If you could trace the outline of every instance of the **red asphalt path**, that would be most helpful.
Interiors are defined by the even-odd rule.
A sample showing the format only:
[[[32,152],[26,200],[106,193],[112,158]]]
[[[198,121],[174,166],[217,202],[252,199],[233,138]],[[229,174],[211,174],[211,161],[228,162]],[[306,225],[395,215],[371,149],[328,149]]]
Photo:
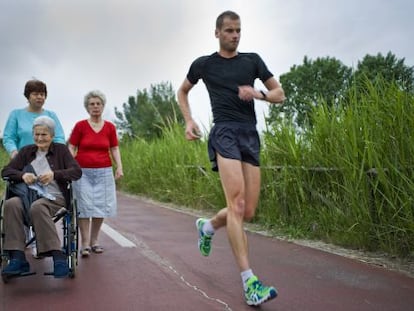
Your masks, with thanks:
[[[266,303],[259,308],[248,307],[243,300],[240,276],[230,249],[224,230],[217,232],[213,240],[212,254],[207,258],[200,255],[197,248],[197,235],[194,223],[198,216],[160,206],[156,203],[120,193],[118,197],[118,216],[105,222],[137,246],[130,248],[121,246],[102,231],[100,240],[106,251],[101,255],[93,254],[87,259],[80,259],[76,277],[72,279],[55,279],[49,276],[44,276],[42,272],[52,270],[50,258],[39,260],[29,259],[37,275],[12,280],[7,284],[0,283],[0,311],[28,310],[33,311],[61,310],[116,311],[142,310],[193,311],[230,310],[239,311],[256,309],[285,311],[342,310],[375,311],[414,310],[414,279],[402,274],[329,253],[252,233],[248,234],[252,268],[265,284],[272,284],[278,288],[279,295],[276,299]]]

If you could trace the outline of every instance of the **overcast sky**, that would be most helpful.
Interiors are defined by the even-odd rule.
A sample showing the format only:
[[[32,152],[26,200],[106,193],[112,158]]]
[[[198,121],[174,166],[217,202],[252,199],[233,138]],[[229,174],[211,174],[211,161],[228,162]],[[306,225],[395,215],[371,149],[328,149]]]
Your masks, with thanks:
[[[88,117],[83,107],[83,96],[92,89],[98,89],[105,93],[108,100],[104,115],[107,120],[114,120],[114,107],[119,107],[139,90],[149,89],[152,84],[171,82],[175,91],[184,79],[191,63],[196,57],[217,51],[218,43],[214,35],[216,17],[223,11],[228,9],[236,11],[241,16],[242,34],[239,51],[259,53],[277,79],[294,65],[301,65],[305,54],[312,59],[329,56],[337,58],[346,65],[354,67],[366,55],[386,54],[389,50],[399,58],[405,58],[405,65],[414,66],[414,1],[409,0],[237,0],[66,0],[0,0],[0,130],[2,134],[7,116],[12,109],[25,107],[27,102],[23,95],[24,82],[34,77],[44,81],[48,87],[48,97],[44,107],[56,112],[62,122],[67,138],[75,122]],[[194,118],[200,123],[208,125],[211,118],[209,102],[204,84],[200,82],[189,96]],[[256,106],[259,120],[263,119],[267,107],[263,102],[257,102]]]

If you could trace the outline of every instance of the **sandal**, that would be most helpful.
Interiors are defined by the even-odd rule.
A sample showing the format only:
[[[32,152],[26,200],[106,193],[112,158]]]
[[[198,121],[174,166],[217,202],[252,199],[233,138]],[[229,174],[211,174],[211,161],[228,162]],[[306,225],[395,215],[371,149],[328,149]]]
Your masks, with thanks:
[[[104,252],[103,246],[102,248],[100,245],[95,245],[93,246],[92,247],[92,252],[99,254]]]
[[[81,256],[83,257],[87,257],[89,256],[91,252],[91,248],[87,247],[85,249],[84,247],[81,251]]]

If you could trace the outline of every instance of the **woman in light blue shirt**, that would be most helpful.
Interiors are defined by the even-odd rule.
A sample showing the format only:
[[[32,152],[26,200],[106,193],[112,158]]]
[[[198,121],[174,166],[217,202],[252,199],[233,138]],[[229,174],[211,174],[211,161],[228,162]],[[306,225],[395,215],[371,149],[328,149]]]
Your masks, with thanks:
[[[32,128],[34,119],[42,115],[50,116],[56,123],[54,142],[66,144],[62,126],[55,113],[51,111],[43,109],[44,104],[47,96],[47,88],[44,82],[37,80],[28,80],[25,86],[24,95],[27,99],[29,104],[26,108],[16,109],[11,112],[7,120],[3,133],[3,145],[12,159],[22,147],[34,143],[32,132]]]
[[[44,82],[37,80],[30,80],[25,83],[24,94],[28,101],[28,105],[26,108],[16,109],[11,112],[7,120],[3,133],[3,144],[11,159],[12,158],[17,155],[18,151],[23,147],[27,145],[34,144],[33,131],[33,124],[35,119],[40,116],[44,115],[53,119],[55,123],[55,135],[53,139],[53,142],[65,144],[65,138],[62,126],[55,113],[51,111],[43,109],[44,104],[47,96],[47,88]],[[42,258],[37,255],[36,243],[31,243],[32,253],[35,258]],[[27,230],[26,234],[29,240],[32,236],[31,229],[26,228]]]

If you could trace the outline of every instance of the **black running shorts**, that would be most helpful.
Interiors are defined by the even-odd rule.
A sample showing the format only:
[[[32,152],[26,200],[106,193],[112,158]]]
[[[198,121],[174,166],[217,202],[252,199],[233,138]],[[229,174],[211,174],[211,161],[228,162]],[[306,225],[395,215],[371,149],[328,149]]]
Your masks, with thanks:
[[[249,163],[255,166],[260,166],[260,139],[255,125],[239,123],[237,122],[227,122],[225,123],[219,123],[214,125],[209,134],[208,147],[208,152],[213,171],[218,171],[216,153],[220,154],[222,157],[230,159],[235,159],[240,161]]]

